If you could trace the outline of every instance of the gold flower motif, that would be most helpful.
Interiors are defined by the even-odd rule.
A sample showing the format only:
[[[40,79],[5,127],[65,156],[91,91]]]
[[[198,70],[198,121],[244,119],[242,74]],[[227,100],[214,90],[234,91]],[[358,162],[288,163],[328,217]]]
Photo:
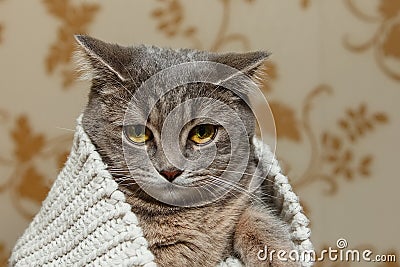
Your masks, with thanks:
[[[29,117],[25,115],[20,115],[15,118],[14,125],[10,131],[10,138],[14,145],[14,153],[9,153],[10,156],[0,155],[0,166],[10,169],[10,173],[5,182],[0,185],[0,192],[9,191],[16,209],[22,215],[26,218],[30,219],[36,211],[26,208],[23,204],[22,200],[24,199],[34,203],[39,206],[46,196],[49,189],[49,185],[44,174],[40,173],[36,165],[38,160],[54,158],[59,168],[66,157],[65,147],[70,143],[71,135],[62,136],[52,139],[46,138],[45,133],[37,133],[33,130],[29,121]],[[10,119],[9,115],[5,113],[0,113],[4,119],[0,122],[6,124]]]
[[[8,251],[7,250],[4,244],[2,243],[0,243],[0,266],[3,267],[3,266],[6,267],[8,266],[8,260],[10,252]]]
[[[366,22],[378,24],[377,30],[369,40],[360,44],[355,44],[349,41],[349,37],[345,35],[344,44],[346,48],[353,52],[363,52],[370,48],[373,49],[376,61],[381,70],[389,77],[400,82],[400,68],[395,64],[390,64],[390,59],[394,59],[400,63],[400,0],[380,0],[377,9],[379,16],[376,16],[364,13],[352,0],[346,0],[347,6],[352,13],[360,19]]]
[[[73,52],[74,52],[75,46],[74,34],[84,34],[88,32],[88,27],[101,7],[97,4],[81,3],[78,5],[73,5],[70,0],[43,0],[43,2],[46,7],[48,12],[62,23],[57,32],[57,40],[51,45],[45,61],[46,71],[51,74],[55,71],[57,67],[62,67],[61,74],[63,78],[63,87],[68,88],[76,80],[76,74],[70,65]]]
[[[276,129],[278,138],[287,138],[293,141],[299,142],[301,140],[301,136],[299,128],[299,122],[298,122],[293,109],[286,105],[280,102],[275,102],[271,101],[269,104],[273,114],[275,121]]]

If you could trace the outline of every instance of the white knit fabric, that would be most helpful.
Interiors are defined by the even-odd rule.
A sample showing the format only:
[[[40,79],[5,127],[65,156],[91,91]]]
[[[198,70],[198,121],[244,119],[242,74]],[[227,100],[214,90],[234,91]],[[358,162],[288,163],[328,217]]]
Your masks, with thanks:
[[[143,266],[147,267],[156,266],[153,255],[148,249],[147,242],[143,235],[136,216],[130,209],[130,205],[125,202],[125,197],[108,171],[100,156],[83,129],[79,118],[70,155],[63,169],[58,176],[40,210],[22,236],[16,243],[9,261],[10,266]],[[313,249],[310,239],[309,221],[303,213],[297,197],[293,192],[287,178],[280,173],[281,169],[273,155],[268,148],[257,140],[254,140],[259,158],[263,160],[264,167],[271,167],[269,177],[274,179],[274,187],[277,207],[282,209],[282,218],[291,225],[291,237],[299,252]],[[243,266],[238,259],[230,258],[218,265],[222,267],[236,267]],[[303,262],[302,266],[311,266],[313,263]]]

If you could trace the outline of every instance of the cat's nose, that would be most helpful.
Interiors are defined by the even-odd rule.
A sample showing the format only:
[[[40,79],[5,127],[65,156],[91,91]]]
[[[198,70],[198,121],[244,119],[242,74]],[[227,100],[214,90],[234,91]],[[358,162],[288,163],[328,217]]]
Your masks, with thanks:
[[[168,168],[170,169],[165,169],[160,171],[160,174],[166,178],[169,182],[171,182],[177,177],[181,174],[182,174],[183,171],[175,168]]]

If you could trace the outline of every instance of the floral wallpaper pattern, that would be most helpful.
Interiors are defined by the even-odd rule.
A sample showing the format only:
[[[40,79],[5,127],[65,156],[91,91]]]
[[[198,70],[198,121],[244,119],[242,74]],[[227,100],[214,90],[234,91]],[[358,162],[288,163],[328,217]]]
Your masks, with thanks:
[[[51,74],[60,66],[62,67],[61,74],[63,77],[63,88],[68,88],[73,83],[76,78],[74,70],[70,65],[74,48],[74,34],[84,34],[88,32],[87,28],[93,20],[100,8],[98,4],[79,3],[79,5],[75,5],[68,0],[43,0],[43,3],[46,7],[49,14],[61,22],[60,26],[57,30],[57,39],[51,46],[45,60],[46,71]]]
[[[27,22],[28,18],[8,15],[26,3],[22,1],[0,1],[0,59],[1,86],[0,112],[0,207],[6,219],[0,220],[0,266],[5,266],[11,247],[39,208],[57,173],[62,167],[70,147],[75,119],[85,104],[88,84],[76,81],[72,57],[74,46],[73,34],[86,33],[105,40],[126,44],[151,43],[163,46],[186,47],[215,51],[244,51],[264,49],[273,51],[273,57],[265,66],[265,79],[262,83],[262,88],[275,118],[278,138],[277,156],[304,204],[306,211],[312,220],[313,239],[318,250],[331,246],[348,231],[346,238],[353,248],[370,247],[374,252],[400,255],[400,244],[396,239],[390,240],[393,225],[400,223],[399,214],[373,210],[377,215],[372,220],[380,224],[382,233],[374,235],[359,225],[369,225],[363,212],[370,207],[346,205],[347,201],[358,202],[371,199],[365,192],[373,192],[373,204],[391,210],[400,199],[394,194],[379,190],[381,184],[388,184],[392,191],[399,186],[398,180],[394,180],[395,168],[392,163],[398,141],[393,137],[400,132],[399,107],[391,103],[400,97],[400,0],[378,0],[374,5],[355,0],[327,1],[302,1],[210,0],[204,5],[194,1],[170,0],[105,2],[64,0],[42,0],[29,11],[40,17],[32,26],[41,26],[41,37],[31,42],[38,51],[29,58],[16,57],[21,52],[12,46],[30,32],[16,26],[19,21]],[[352,266],[356,263],[318,262],[315,266]],[[400,266],[393,263],[371,263],[371,266]],[[321,19],[323,11],[328,9],[331,19]],[[351,66],[340,59],[351,60],[355,67],[347,71]],[[317,19],[322,20],[318,30],[313,31]],[[15,80],[16,73],[23,75],[26,80]],[[26,69],[19,62],[26,62],[30,67]],[[26,104],[12,105],[14,101]],[[378,89],[371,85],[381,85]]]
[[[51,179],[47,179],[36,167],[35,161],[40,160],[44,161],[53,168],[61,169],[69,153],[66,149],[72,139],[70,135],[61,136],[51,139],[47,138],[44,133],[35,133],[30,125],[29,118],[25,115],[19,115],[13,120],[9,135],[9,139],[14,145],[13,153],[7,156],[2,154],[0,157],[0,165],[4,168],[11,168],[10,174],[0,186],[0,194],[5,191],[9,191],[13,200],[14,208],[24,217],[28,220],[35,216],[36,211],[23,206],[23,201],[27,200],[36,204],[39,206],[46,196],[51,184]],[[54,161],[54,167],[50,165],[50,161]],[[3,123],[7,126],[8,119]]]
[[[352,0],[347,0],[346,3],[354,15],[359,19],[367,23],[374,24],[378,26],[375,32],[366,41],[359,43],[352,42],[347,34],[345,37],[344,44],[349,50],[360,53],[369,49],[373,49],[374,56],[377,63],[381,70],[389,77],[396,80],[400,80],[400,69],[399,65],[400,61],[400,46],[398,45],[400,41],[400,0],[380,0],[376,8],[376,14],[370,14],[363,11],[362,6],[360,6]],[[397,66],[390,62],[392,60],[397,61]]]

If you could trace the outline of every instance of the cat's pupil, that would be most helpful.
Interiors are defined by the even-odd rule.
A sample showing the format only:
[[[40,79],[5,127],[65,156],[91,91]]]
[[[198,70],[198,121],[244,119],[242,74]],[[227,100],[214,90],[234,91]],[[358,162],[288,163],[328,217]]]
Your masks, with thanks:
[[[198,132],[198,136],[201,138],[205,138],[203,137],[207,136],[207,127],[206,127],[202,125],[202,126],[199,127]]]
[[[134,128],[134,132],[135,136],[140,136],[144,134],[144,126],[135,126]]]

